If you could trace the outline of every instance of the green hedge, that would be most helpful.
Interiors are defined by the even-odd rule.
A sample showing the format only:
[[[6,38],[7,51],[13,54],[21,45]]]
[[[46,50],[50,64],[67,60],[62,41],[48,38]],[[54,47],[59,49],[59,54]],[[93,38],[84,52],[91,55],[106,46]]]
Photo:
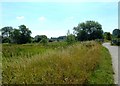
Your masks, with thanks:
[[[116,45],[120,46],[120,38],[115,38],[111,40],[111,45]]]

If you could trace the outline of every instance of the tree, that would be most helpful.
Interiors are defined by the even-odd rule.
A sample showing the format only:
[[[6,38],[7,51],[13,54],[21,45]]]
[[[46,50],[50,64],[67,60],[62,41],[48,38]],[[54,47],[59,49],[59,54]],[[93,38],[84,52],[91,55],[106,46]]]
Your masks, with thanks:
[[[93,21],[88,21],[78,24],[78,26],[73,28],[74,31],[77,36],[78,40],[81,41],[89,40],[102,39],[103,38],[103,34],[102,25],[97,22]]]
[[[6,27],[4,27],[0,29],[2,36],[2,42],[5,43],[10,43],[11,42],[10,35],[13,29],[12,27],[8,26]]]
[[[12,31],[10,36],[12,40],[11,42],[14,43],[20,44],[21,42],[21,34],[19,29],[14,29],[13,32]]]
[[[5,37],[9,37],[11,32],[13,29],[12,27],[6,26],[8,27],[3,27],[1,30],[2,36]]]
[[[120,38],[120,29],[114,29],[112,33],[113,36],[117,38]]]
[[[48,39],[46,38],[41,38],[43,39],[39,42],[42,43],[43,45],[47,45],[48,41]]]
[[[39,42],[43,39],[48,39],[46,35],[36,35],[35,38],[35,42]]]
[[[37,42],[41,41],[41,39],[40,35],[36,35],[34,38],[34,41]]]
[[[79,31],[77,35],[77,39],[80,41],[84,41],[88,40],[88,36],[87,32],[83,31],[85,30],[80,30],[82,31]]]
[[[71,44],[75,42],[75,37],[72,33],[71,35],[69,29],[67,35],[67,40],[66,40],[68,44]]]
[[[120,46],[120,29],[114,29],[112,33],[113,36],[112,41],[111,43],[116,45]]]
[[[111,36],[110,32],[105,32],[104,34],[104,38],[107,40],[111,40]]]
[[[20,43],[22,44],[31,42],[31,37],[30,34],[31,36],[31,32],[28,28],[27,29],[25,25],[21,25],[19,26],[20,34]]]
[[[2,34],[2,42],[5,43],[12,43],[10,42],[15,43],[23,44],[26,43],[31,42],[31,38],[30,34],[31,36],[31,32],[28,28],[27,29],[25,25],[21,25],[20,24],[19,29],[14,29],[11,27],[4,27],[0,30]]]

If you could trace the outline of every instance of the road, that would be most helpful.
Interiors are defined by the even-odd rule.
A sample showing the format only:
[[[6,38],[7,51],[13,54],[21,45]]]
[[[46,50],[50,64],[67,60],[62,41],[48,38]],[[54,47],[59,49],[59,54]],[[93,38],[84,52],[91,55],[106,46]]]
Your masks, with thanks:
[[[103,47],[104,45],[109,51],[111,55],[112,59],[112,64],[115,75],[114,73],[114,83],[117,84],[119,83],[120,85],[120,78],[118,81],[118,51],[120,54],[120,47],[116,46],[111,46],[110,43],[103,43]]]

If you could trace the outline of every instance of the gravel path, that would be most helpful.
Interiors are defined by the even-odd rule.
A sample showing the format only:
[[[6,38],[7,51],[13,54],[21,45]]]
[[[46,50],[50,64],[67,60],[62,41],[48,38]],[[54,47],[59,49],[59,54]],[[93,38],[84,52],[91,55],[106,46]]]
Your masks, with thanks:
[[[120,82],[120,79],[118,82],[118,51],[119,53],[120,51],[120,47],[116,46],[111,46],[110,43],[103,43],[103,47],[104,45],[109,51],[111,55],[112,59],[113,69],[115,74],[114,75],[114,80],[115,84],[119,84],[117,83]],[[119,51],[118,50],[119,47]]]

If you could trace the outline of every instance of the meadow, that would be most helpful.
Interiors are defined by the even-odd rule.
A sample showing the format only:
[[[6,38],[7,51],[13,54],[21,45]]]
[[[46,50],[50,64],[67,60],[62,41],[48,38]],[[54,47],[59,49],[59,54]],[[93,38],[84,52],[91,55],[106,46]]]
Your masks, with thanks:
[[[88,41],[86,42],[79,43],[81,42],[79,42],[69,45],[68,46],[66,42],[54,42],[44,46],[45,45],[37,44],[25,44],[21,45],[15,44],[3,44],[2,49],[3,53],[2,54],[3,61],[2,59],[2,66],[3,70],[2,75],[2,83],[5,84],[114,84],[113,75],[113,73],[111,61],[111,57],[107,49],[100,44],[96,42],[92,41]]]

